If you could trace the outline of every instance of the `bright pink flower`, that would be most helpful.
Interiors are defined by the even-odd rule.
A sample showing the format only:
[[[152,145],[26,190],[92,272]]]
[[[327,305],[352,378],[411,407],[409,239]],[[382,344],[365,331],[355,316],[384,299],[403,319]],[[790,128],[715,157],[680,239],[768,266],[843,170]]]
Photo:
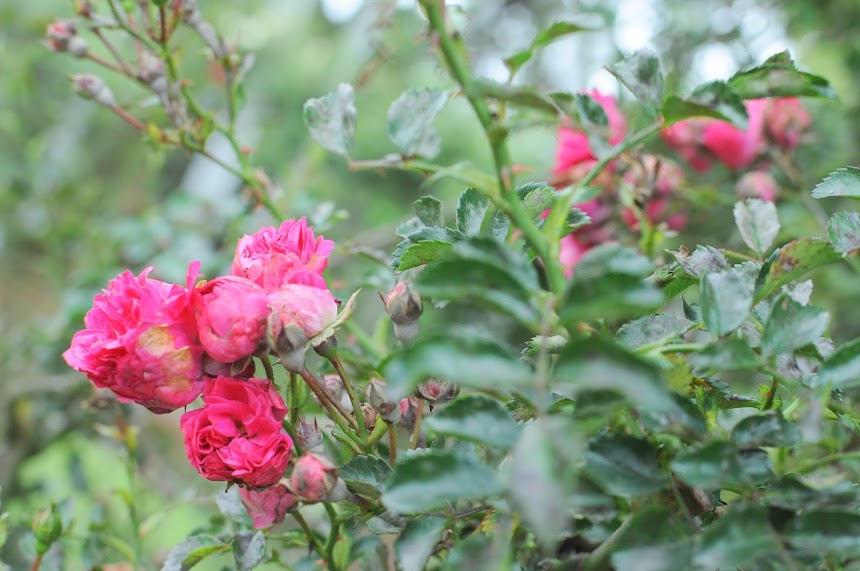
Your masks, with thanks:
[[[268,296],[269,303],[272,309],[269,326],[271,339],[277,339],[282,329],[290,325],[297,325],[305,334],[309,338],[316,336],[334,322],[337,316],[337,302],[327,289],[307,285],[293,284],[287,284]]]
[[[756,156],[758,149],[750,143],[750,139],[746,132],[740,130],[726,122],[717,121],[709,124],[705,129],[703,135],[703,145],[725,165],[732,170],[740,170],[750,165]]]
[[[705,128],[710,120],[692,118],[675,124],[662,130],[661,135],[666,144],[678,152],[696,172],[705,172],[711,167],[711,160],[702,145],[702,136]]]
[[[239,492],[242,502],[252,520],[254,529],[266,529],[283,521],[287,513],[296,505],[297,501],[294,495],[290,493],[286,486],[282,484],[276,484],[258,491],[240,487]]]
[[[193,301],[200,341],[207,354],[217,361],[225,363],[230,363],[253,354],[265,336],[267,323],[270,311],[266,294],[262,288],[255,283],[245,278],[233,276],[222,276],[214,279],[196,288],[193,292]]]
[[[553,173],[558,176],[565,173],[573,167],[585,161],[596,159],[592,151],[586,134],[563,125],[558,132],[558,141],[556,149],[556,158]],[[609,129],[609,142],[614,145],[619,143],[624,137],[626,133],[626,121],[618,106],[614,97],[602,94],[596,90],[586,93],[601,104],[607,116]]]
[[[121,402],[136,402],[156,413],[166,413],[187,405],[199,395],[202,387],[202,348],[198,343],[190,294],[186,288],[149,278],[150,266],[136,277],[127,270],[109,282],[107,289],[95,296],[93,308],[85,315],[85,329],[74,334],[70,348],[62,354],[72,368],[85,373],[97,387],[111,389]],[[189,271],[189,286],[200,264],[193,264]]]
[[[766,136],[784,150],[789,150],[797,146],[803,133],[808,129],[812,121],[799,99],[795,98],[777,98],[768,100],[763,113],[764,128]]]
[[[334,242],[315,236],[304,217],[298,220],[292,219],[283,222],[278,229],[267,227],[252,235],[245,235],[239,240],[231,270],[232,275],[247,278],[261,286],[268,293],[272,293],[285,284],[302,284],[325,288],[325,281],[321,276],[327,265],[327,257],[333,250]]]
[[[261,378],[241,379],[226,377],[206,378],[203,394],[204,407],[185,413],[180,419],[188,458],[197,471],[207,479],[217,481],[239,481],[250,487],[268,486],[277,482],[283,475],[291,456],[292,440],[283,430],[281,423],[288,410],[272,383]]]
[[[569,234],[561,239],[560,246],[560,252],[559,259],[565,274],[567,278],[572,277],[575,267],[590,248],[578,240],[576,234]]]
[[[321,455],[307,454],[296,460],[290,479],[290,487],[293,493],[302,501],[308,504],[317,503],[325,500],[333,489],[338,479],[336,466],[329,460]]]
[[[768,201],[776,201],[778,186],[772,175],[767,170],[759,170],[746,173],[738,180],[736,187],[736,191],[739,197],[744,198],[759,198]]]

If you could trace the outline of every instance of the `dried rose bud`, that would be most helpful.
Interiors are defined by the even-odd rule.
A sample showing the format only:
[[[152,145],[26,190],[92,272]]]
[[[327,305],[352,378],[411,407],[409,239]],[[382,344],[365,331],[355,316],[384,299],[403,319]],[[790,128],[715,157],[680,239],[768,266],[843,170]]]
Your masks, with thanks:
[[[313,454],[306,454],[296,461],[289,481],[291,490],[303,503],[310,504],[325,501],[334,488],[338,480],[337,467],[327,458]]]
[[[383,299],[386,311],[394,325],[394,333],[403,344],[407,343],[416,337],[419,331],[418,320],[423,311],[423,304],[421,298],[408,282],[400,282]]]
[[[143,51],[140,56],[138,62],[138,76],[141,81],[150,86],[151,89],[159,95],[166,95],[168,88],[164,61],[155,55],[147,51]]]
[[[76,57],[83,57],[87,52],[87,44],[85,40],[78,35],[76,27],[72,21],[64,19],[58,19],[47,26],[46,33],[48,40],[48,46],[51,51],[61,53],[66,52]]]
[[[460,390],[459,385],[444,380],[436,379],[431,379],[419,385],[416,389],[415,396],[422,399],[426,400],[434,405],[439,405],[454,399],[459,394]]]
[[[373,379],[368,383],[366,391],[367,400],[372,408],[377,411],[385,422],[390,424],[398,422],[400,418],[401,412],[400,406],[397,400],[392,398],[389,394],[387,385],[382,381],[378,379]]]
[[[296,443],[304,452],[321,453],[324,451],[323,436],[315,419],[312,424],[300,417],[296,426]]]
[[[371,431],[376,424],[378,413],[370,404],[366,403],[361,403],[360,407],[364,422],[365,426]]]
[[[81,16],[88,19],[92,18],[94,14],[94,10],[92,4],[90,0],[75,0],[73,8],[76,13]]]
[[[116,101],[112,92],[102,79],[97,76],[90,74],[75,74],[70,77],[72,84],[73,90],[82,97],[92,100],[96,103],[108,107],[112,107],[116,106]]]

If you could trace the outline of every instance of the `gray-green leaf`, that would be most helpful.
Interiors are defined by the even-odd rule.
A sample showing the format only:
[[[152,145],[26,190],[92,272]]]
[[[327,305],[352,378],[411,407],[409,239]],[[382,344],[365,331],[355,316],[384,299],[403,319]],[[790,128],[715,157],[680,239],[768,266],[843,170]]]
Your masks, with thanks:
[[[457,224],[457,229],[467,236],[476,236],[480,234],[483,222],[490,203],[488,198],[473,188],[469,187],[462,192],[459,198],[456,212]]]
[[[734,209],[734,218],[739,231],[745,243],[759,255],[763,255],[772,245],[780,229],[780,225],[774,203],[755,198],[751,198],[736,203]]]
[[[836,251],[844,255],[850,254],[856,251],[860,250],[860,212],[838,212],[831,218],[828,225],[828,235],[831,243]]]
[[[356,120],[356,112],[353,87],[348,84],[340,84],[335,92],[330,93],[320,98],[310,99],[304,103],[304,120],[309,129],[311,137],[318,143],[330,151],[346,156],[350,154],[354,139]]]
[[[520,429],[506,409],[499,401],[482,395],[462,396],[432,416],[425,419],[424,424],[431,431],[468,440],[479,442],[502,448],[510,447],[519,435]]]
[[[702,279],[701,286],[701,304],[703,320],[707,329],[715,336],[722,336],[736,329],[747,317],[752,307],[753,291],[741,276],[731,271],[706,274]]]
[[[652,50],[642,49],[626,57],[620,61],[605,68],[623,83],[644,106],[652,116],[657,116],[663,99],[663,77],[658,56]]]
[[[813,189],[812,194],[813,198],[843,197],[860,199],[860,167],[851,166],[838,169],[823,180]]]
[[[390,139],[406,157],[417,156],[433,157],[438,154],[441,144],[441,139],[432,124],[436,116],[442,109],[450,98],[452,92],[443,90],[428,88],[415,88],[405,92],[393,102],[388,111],[387,124],[387,132]]]
[[[432,196],[424,196],[413,202],[413,207],[418,218],[426,227],[436,227],[443,228],[445,225],[442,210],[442,202],[438,199]]]
[[[803,306],[788,296],[782,295],[775,300],[763,332],[761,343],[763,353],[767,355],[775,355],[793,351],[813,342],[825,332],[830,320],[828,312],[822,309],[810,306]]]

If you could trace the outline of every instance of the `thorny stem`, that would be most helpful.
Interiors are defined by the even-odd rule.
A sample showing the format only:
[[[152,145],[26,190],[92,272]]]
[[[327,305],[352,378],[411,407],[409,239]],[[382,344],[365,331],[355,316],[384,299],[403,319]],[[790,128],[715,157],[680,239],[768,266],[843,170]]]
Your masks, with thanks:
[[[773,405],[775,398],[776,393],[779,387],[780,381],[779,377],[774,376],[771,385],[761,406],[761,410],[769,410]]]
[[[318,398],[323,406],[335,417],[339,416],[341,420],[353,427],[357,429],[357,422],[347,410],[341,405],[318,379],[305,367],[304,370],[299,373]]]
[[[361,404],[356,395],[355,390],[347,374],[339,357],[335,356],[329,359],[343,383],[352,405],[358,425],[359,436],[363,440],[367,440],[368,432],[361,409]]]
[[[327,552],[307,523],[302,514],[298,511],[293,511],[292,515],[307,536],[313,548],[326,562],[331,564],[331,569],[335,569],[333,562],[327,556]]]
[[[263,365],[267,379],[272,382],[274,382],[275,374],[272,366],[268,356],[269,355],[263,355],[259,357]]]
[[[424,400],[418,400],[415,423],[413,429],[409,442],[409,448],[413,449],[417,448],[420,433],[421,423],[423,415],[423,411],[425,402]]]
[[[135,73],[131,67],[116,48],[103,34],[99,28],[93,26],[92,31],[94,34],[102,43],[110,53],[125,74],[130,77],[135,77]],[[112,66],[111,69],[115,69]]]

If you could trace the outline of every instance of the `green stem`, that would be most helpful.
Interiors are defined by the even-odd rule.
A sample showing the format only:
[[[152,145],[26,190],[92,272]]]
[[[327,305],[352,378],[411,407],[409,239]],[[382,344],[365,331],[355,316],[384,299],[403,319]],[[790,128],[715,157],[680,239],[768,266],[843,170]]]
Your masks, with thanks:
[[[290,401],[290,409],[289,416],[290,422],[293,426],[297,426],[300,404],[299,399],[299,389],[298,380],[295,373],[290,373],[289,385]]]
[[[652,352],[661,353],[671,353],[675,352],[680,353],[690,353],[702,351],[707,346],[699,343],[675,343],[677,344],[659,345],[648,345],[640,347],[635,351],[638,353],[648,353]]]
[[[454,166],[439,165],[431,162],[415,159],[398,157],[391,159],[386,158],[375,160],[361,160],[349,161],[348,168],[353,171],[364,170],[377,170],[394,169],[419,173],[423,175],[439,173],[444,174],[467,184],[480,191],[495,203],[500,203],[495,180],[484,173],[474,170],[459,169]]]
[[[263,365],[267,379],[274,383],[275,377],[274,371],[270,361],[268,355],[264,354],[259,357]]]
[[[321,404],[327,411],[332,418],[345,433],[353,434],[347,427],[357,428],[357,423],[355,419],[329,392],[321,382],[306,368],[299,373],[318,398]]]
[[[389,425],[385,423],[381,416],[377,416],[376,424],[373,430],[369,436],[368,443],[370,446],[374,445],[381,440],[381,439],[389,429]]]
[[[727,259],[741,262],[750,261],[758,263],[760,261],[753,257],[737,252],[728,249],[722,248],[721,251]]]
[[[769,410],[773,405],[777,390],[778,390],[780,382],[780,378],[775,376],[772,381],[771,385],[761,406],[761,410]]]
[[[358,424],[358,429],[359,437],[364,441],[367,439],[368,433],[361,407],[361,402],[357,397],[353,386],[347,374],[339,357],[335,356],[329,359],[343,383],[353,408],[354,414]]]
[[[329,503],[324,503],[325,508],[331,523],[329,534],[325,547],[327,560],[332,563],[332,569],[335,570],[333,552],[339,532],[340,524],[340,520],[337,515],[337,513]]]
[[[421,423],[423,415],[423,411],[425,402],[424,400],[418,400],[415,423],[413,429],[411,436],[409,440],[409,448],[413,449],[417,448],[420,432]]]
[[[293,511],[292,515],[304,532],[316,552],[328,562],[330,561],[328,557],[325,549],[307,523],[302,514],[298,511]],[[330,569],[334,569],[334,565],[332,564]]]
[[[839,461],[851,459],[860,459],[860,451],[854,451],[852,452],[844,452],[828,455],[811,462],[795,470],[798,473],[803,474],[812,472],[821,467]]]
[[[610,558],[611,552],[618,540],[624,536],[629,528],[633,519],[631,515],[602,543],[587,557],[581,567],[583,571],[608,571],[612,569]]]
[[[395,465],[397,456],[397,443],[396,426],[392,423],[389,427],[388,431],[389,437],[389,463],[392,467]]]

